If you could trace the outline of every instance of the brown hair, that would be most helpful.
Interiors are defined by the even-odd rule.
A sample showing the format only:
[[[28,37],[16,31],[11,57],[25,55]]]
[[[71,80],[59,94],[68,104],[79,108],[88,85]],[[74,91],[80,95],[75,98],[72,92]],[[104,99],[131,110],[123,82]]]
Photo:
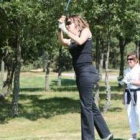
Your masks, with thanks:
[[[137,53],[136,52],[132,52],[127,55],[127,60],[129,56],[132,56],[134,60],[134,61],[138,63],[139,62]]]
[[[67,19],[72,19],[72,20],[79,29],[79,31],[81,31],[85,28],[87,28],[85,27],[89,28],[89,25],[86,20],[84,20],[81,16],[77,15],[73,15],[71,16]]]

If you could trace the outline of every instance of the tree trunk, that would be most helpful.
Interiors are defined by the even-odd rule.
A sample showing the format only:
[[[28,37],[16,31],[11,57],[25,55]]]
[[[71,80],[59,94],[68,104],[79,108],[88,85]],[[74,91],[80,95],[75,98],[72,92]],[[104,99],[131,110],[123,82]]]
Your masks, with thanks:
[[[1,60],[1,70],[0,83],[0,100],[4,100],[4,96],[5,98],[3,90],[4,78],[4,62],[5,61]]]
[[[46,63],[45,77],[45,90],[47,91],[51,90],[50,89],[49,83],[50,85],[49,81],[50,82],[49,78],[50,70],[50,63],[49,59]]]
[[[123,79],[124,75],[124,65],[125,59],[124,61],[125,51],[125,46],[129,43],[130,43],[131,40],[128,38],[123,39],[122,35],[121,37],[120,35],[118,39],[119,39],[120,55],[120,67],[119,76],[118,80],[121,81],[119,80]],[[120,87],[121,87],[120,83],[119,86]]]
[[[12,90],[12,85],[13,77],[15,69],[15,65],[14,67],[15,63],[15,62],[16,61],[12,60],[12,56],[10,55],[8,51],[7,52],[6,50],[5,55],[3,59],[5,63],[5,67],[7,68],[7,75],[6,79],[3,84],[3,92],[4,96],[6,96],[10,94]],[[10,43],[9,39],[6,39],[6,45],[8,46],[12,46],[13,45],[14,46],[18,44],[10,44]],[[8,29],[9,29],[8,25],[7,28]]]
[[[105,66],[105,85],[106,89],[107,101],[103,109],[104,114],[106,111],[107,113],[108,108],[109,109],[111,101],[111,91],[109,82],[108,73],[109,58],[110,50],[110,41],[111,43],[110,34],[110,30],[108,26],[108,30],[107,43],[108,44],[107,47],[106,59]]]
[[[105,65],[106,63],[105,68],[105,80],[106,94],[106,103],[103,109],[103,112],[106,113],[110,106],[111,100],[111,90],[109,82],[108,71],[108,60],[106,60]],[[107,51],[107,53],[108,53],[108,52]]]
[[[14,86],[13,93],[12,108],[12,117],[14,117],[18,116],[18,102],[20,87],[20,75],[21,61],[21,48],[19,42],[19,37],[17,37],[16,42],[17,40],[16,45],[17,43],[16,50],[16,63],[14,77]]]
[[[61,81],[62,77],[61,79],[62,71],[62,61],[61,63],[62,59],[62,56],[61,58],[62,54],[62,46],[60,46],[59,51],[59,60],[58,73],[58,79],[57,84],[60,88],[61,84]]]
[[[5,65],[3,60],[1,60],[1,80],[3,84],[4,79],[4,75]]]
[[[99,107],[99,103],[100,99],[99,92],[100,82],[98,82],[97,82],[95,86],[95,92],[96,90],[95,95],[95,102],[97,106],[98,107]],[[100,62],[99,67],[99,78],[101,82],[102,79],[102,74],[103,62],[103,58],[104,54],[101,54]]]
[[[103,109],[103,112],[106,113],[110,106],[111,100],[111,91],[109,82],[108,73],[107,69],[105,69],[105,83],[106,91],[107,99],[106,97],[107,101]]]
[[[138,40],[136,43],[136,47],[137,55],[140,62],[140,42]]]
[[[120,53],[120,66],[119,77],[120,79],[123,78],[124,72],[123,74],[124,70],[124,56],[125,46],[124,41],[122,37],[119,37],[119,41]]]
[[[99,75],[99,77],[101,73],[100,72],[100,45],[99,34],[96,38],[96,68],[98,69]],[[97,82],[94,88],[95,92],[94,94],[95,102],[97,106],[98,108],[99,106],[99,99],[100,101],[99,92],[99,82]]]
[[[99,109],[99,103],[100,99],[99,94],[99,83],[98,81],[95,85],[94,89],[95,91],[94,97],[95,101],[95,103]]]
[[[99,36],[97,36],[96,41],[96,68],[99,69],[100,56],[100,49],[99,40]]]
[[[106,57],[105,68],[107,72],[108,70],[109,62],[110,50],[110,37],[108,40],[108,44],[107,49]]]
[[[102,53],[101,55],[99,68],[99,72],[100,80],[102,80],[102,74],[103,64],[104,58],[104,54]]]
[[[58,74],[58,79],[57,83],[58,87],[61,87],[61,81],[62,77],[60,76],[62,76],[62,72],[61,69],[59,69]]]
[[[1,70],[0,83],[0,88],[2,91],[4,79],[4,62],[5,61],[1,60]]]
[[[44,72],[45,72],[46,66],[46,62],[48,54],[44,51],[43,52],[42,59],[43,71]]]
[[[12,90],[12,86],[13,76],[15,71],[15,67],[12,63],[12,65],[7,66],[7,77],[6,81],[4,81],[3,87],[4,95],[6,96],[10,94]]]

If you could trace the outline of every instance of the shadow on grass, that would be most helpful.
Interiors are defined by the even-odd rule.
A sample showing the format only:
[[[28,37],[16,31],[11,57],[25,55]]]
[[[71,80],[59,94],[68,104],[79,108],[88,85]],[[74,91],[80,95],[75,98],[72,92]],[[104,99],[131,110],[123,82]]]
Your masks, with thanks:
[[[77,91],[78,93],[77,88],[77,87],[68,86],[64,86],[58,87],[53,86],[52,88],[51,86],[51,90],[55,92],[76,92]]]
[[[19,102],[20,100],[19,107],[19,117],[23,117],[33,121],[38,119],[41,118],[45,118],[47,119],[54,116],[59,115],[63,115],[69,113],[79,113],[80,111],[80,104],[79,100],[72,99],[67,97],[61,97],[45,98],[41,99],[42,95],[34,95],[20,94],[19,97]],[[4,100],[6,101],[0,102],[0,124],[5,123],[5,121],[8,117],[7,118],[9,112],[8,112],[11,108],[11,103],[12,102]],[[108,109],[111,112],[119,112],[123,109],[122,108],[116,107]],[[102,110],[104,105],[105,104],[100,104],[100,110]],[[103,98],[104,94],[99,97]],[[116,98],[116,95],[113,96]],[[117,97],[118,99],[118,96]]]
[[[40,118],[49,118],[53,116],[66,114],[72,112],[70,113],[80,112],[80,107],[79,100],[75,100],[67,97],[57,97],[42,99],[41,98],[42,95],[37,95],[37,92],[36,95],[20,94],[19,97],[20,104],[19,105],[19,117],[23,117],[32,120],[36,120]],[[62,85],[61,87],[57,87],[56,84],[57,81],[53,81],[51,87],[52,91],[64,92],[67,91],[77,91],[76,82],[75,84],[75,79],[62,79]],[[7,100],[3,101],[0,101],[0,123],[4,123],[5,121],[8,117],[6,116],[9,116],[9,111],[11,108],[11,101]],[[28,92],[33,92],[44,91],[44,89],[42,88],[21,88],[21,91]],[[118,100],[122,99],[122,95],[116,93],[112,93],[114,94],[111,94],[111,99],[114,100]],[[111,112],[120,112],[122,109],[118,107],[115,107],[108,110]],[[106,99],[106,95],[102,93],[100,95],[100,99]],[[112,90],[117,91],[118,87],[116,86],[111,87]],[[105,89],[102,85],[102,87],[100,87],[100,91],[105,91]],[[101,104],[100,107],[102,109],[104,105],[105,104]]]
[[[61,87],[58,87],[57,85],[57,81],[55,80],[53,80],[51,84],[51,88],[53,91],[57,91],[61,92],[66,91],[68,92],[71,91],[69,92],[73,91],[77,91],[77,88],[75,79],[62,79],[61,82]],[[118,87],[118,85],[114,86],[111,86],[111,91],[121,91],[122,89]],[[106,91],[106,90],[105,86],[100,86],[100,92],[102,92]]]
[[[74,84],[65,84],[67,83],[61,85],[61,87],[58,87],[57,84],[54,84],[50,86],[52,91],[57,92],[57,91],[60,92],[66,92],[64,91],[69,92],[73,91],[73,92],[77,91],[77,88],[76,83]],[[32,92],[43,91],[46,89],[44,88],[36,88],[32,87],[34,88],[28,87],[30,88],[26,87],[28,88],[21,88],[20,91],[25,92]],[[120,89],[116,86],[111,86],[111,91],[120,91]],[[102,92],[106,91],[106,88],[104,86],[100,86],[100,92]],[[66,81],[68,82],[67,79]],[[54,80],[53,82],[55,82]],[[74,82],[76,81],[72,81]]]
[[[65,78],[61,79],[61,82],[62,86],[75,86],[76,84],[75,79],[63,79]],[[56,86],[57,84],[57,80],[53,80],[51,84],[51,86]]]
[[[124,88],[119,88],[118,85],[113,86],[115,85],[111,86],[111,91],[122,91],[123,89]],[[100,88],[99,88],[101,92],[106,91],[106,90],[105,86],[100,86]]]
[[[77,88],[75,79],[68,79],[65,78],[61,79],[61,87],[58,87],[57,84],[57,80],[52,80],[50,86],[51,90],[55,92],[62,92],[67,91],[65,92],[70,92],[74,91],[73,92],[77,91]],[[37,87],[25,87],[27,88],[23,88],[19,89],[23,92],[23,91],[28,92],[32,92],[43,91],[46,89],[42,87],[35,88]],[[118,85],[114,86],[111,86],[111,91],[118,91],[122,90],[122,89],[118,87]],[[105,86],[100,86],[100,92],[105,92],[106,90]]]
[[[21,88],[20,91],[23,92],[31,92],[44,91],[44,88]]]
[[[73,91],[73,92],[77,91],[77,87],[76,84],[75,79],[62,79],[61,82],[61,87],[58,87],[57,84],[57,80],[53,80],[50,85],[51,90],[55,92],[61,92],[65,91],[69,92]],[[25,92],[32,92],[43,91],[46,89],[42,87],[43,88],[38,87],[40,88],[32,87],[34,88],[30,87],[25,87],[27,88],[21,88],[20,91]]]
[[[108,112],[117,112],[115,113],[120,112],[123,110],[121,107],[120,107],[112,107],[114,108],[110,108],[109,107]],[[100,104],[99,107],[101,112],[103,113],[103,109],[105,104]]]
[[[123,96],[123,94],[113,93],[111,93],[111,100],[122,100]],[[100,93],[100,97],[101,101],[102,99],[106,99],[107,95],[103,93]]]
[[[2,124],[6,123],[9,116],[9,111],[11,106],[11,102],[10,102],[7,100],[3,100],[1,101],[0,102],[0,123]]]
[[[38,119],[41,118],[45,118],[47,119],[54,116],[59,115],[63,115],[69,113],[76,113],[80,112],[80,107],[79,100],[75,100],[70,98],[64,97],[57,97],[44,99],[40,99],[40,96],[42,95],[25,95],[21,94],[23,95],[19,95],[19,99],[22,104],[19,104],[19,116],[17,117],[23,117],[33,121]],[[8,108],[10,108],[11,105],[10,102],[3,102],[3,104],[4,105],[0,106],[1,111],[0,114],[0,123],[6,123],[6,119],[8,115],[7,107]]]
[[[77,91],[77,88],[75,79],[62,79],[61,82],[61,87],[58,87],[57,85],[57,81],[55,80],[52,81],[51,86],[51,90],[55,92],[57,91],[60,92],[66,91],[67,92],[72,92],[73,90],[73,92]]]
[[[111,101],[116,100],[120,100],[121,102],[123,98],[123,94],[112,93],[111,96]],[[121,107],[116,107],[118,106],[114,107],[109,107],[108,111],[111,112],[120,112],[124,109]],[[100,94],[100,100],[106,100],[107,97],[106,94]],[[102,112],[105,105],[105,102],[104,104],[100,103],[99,106],[99,107]],[[111,106],[111,105],[110,104],[110,106]]]

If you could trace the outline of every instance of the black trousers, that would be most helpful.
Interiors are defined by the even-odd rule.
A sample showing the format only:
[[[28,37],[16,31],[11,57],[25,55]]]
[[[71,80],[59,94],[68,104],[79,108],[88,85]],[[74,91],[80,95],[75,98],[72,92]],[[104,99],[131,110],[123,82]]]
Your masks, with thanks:
[[[74,69],[76,74],[76,82],[79,93],[81,106],[81,124],[82,140],[95,140],[94,127],[94,125],[96,129],[100,137],[100,138],[104,138],[108,136],[110,133],[110,132],[106,123],[100,112],[95,103],[93,95],[93,89],[94,85],[99,79],[99,75],[97,71],[93,65],[88,63],[86,64],[79,64],[75,66],[74,65]]]

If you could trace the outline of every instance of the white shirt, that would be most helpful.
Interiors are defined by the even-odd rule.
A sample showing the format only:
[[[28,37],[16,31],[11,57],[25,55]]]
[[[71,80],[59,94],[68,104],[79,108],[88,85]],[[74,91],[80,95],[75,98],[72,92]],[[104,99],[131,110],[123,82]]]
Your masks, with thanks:
[[[129,68],[124,71],[124,79],[126,79],[128,81],[139,80],[140,76],[140,65],[138,64],[137,64],[131,69]],[[140,88],[140,86],[136,85],[132,85],[131,83],[130,87],[131,89],[135,89]]]

